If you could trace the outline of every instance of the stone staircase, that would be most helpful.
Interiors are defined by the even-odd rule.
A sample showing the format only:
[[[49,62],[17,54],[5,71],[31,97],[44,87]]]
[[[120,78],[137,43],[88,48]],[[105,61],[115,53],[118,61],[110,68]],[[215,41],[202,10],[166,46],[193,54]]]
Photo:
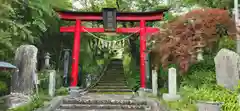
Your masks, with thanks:
[[[63,99],[61,104],[60,105],[55,111],[153,111],[155,110],[151,110],[151,106],[145,101],[144,100],[142,101],[131,99],[131,96],[129,95],[119,95],[109,94],[105,95],[99,94],[89,93],[81,97],[77,98],[68,97]]]
[[[104,75],[103,76],[97,84],[97,85],[89,90],[89,92],[132,92],[132,90],[128,88],[125,80],[123,67],[122,60],[112,60],[108,66],[108,68]]]
[[[89,90],[86,94],[76,97],[67,96],[62,99],[61,100],[54,111],[167,111],[162,109],[160,104],[154,100],[151,100],[147,98],[142,98],[137,96],[133,96],[132,93],[117,94],[116,92],[133,92],[126,85],[125,78],[124,78],[122,61],[120,60],[113,60],[109,65],[107,70],[96,86]],[[112,92],[111,94],[107,93],[103,93],[106,92]],[[96,93],[96,92],[100,92],[101,93]]]

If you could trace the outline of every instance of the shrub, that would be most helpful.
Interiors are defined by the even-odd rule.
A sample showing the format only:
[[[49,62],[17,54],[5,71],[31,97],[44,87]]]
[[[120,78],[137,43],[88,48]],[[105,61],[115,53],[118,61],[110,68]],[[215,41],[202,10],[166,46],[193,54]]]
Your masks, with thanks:
[[[160,63],[165,69],[170,64],[178,64],[181,74],[188,71],[190,64],[196,63],[197,55],[199,50],[210,49],[214,48],[214,45],[219,39],[222,35],[230,35],[230,37],[234,37],[235,31],[235,27],[234,23],[229,15],[228,11],[219,9],[211,9],[208,8],[204,9],[193,10],[185,15],[180,16],[176,19],[167,23],[163,28],[159,34],[152,38],[156,41],[152,49],[152,53],[156,56],[155,57],[154,63],[156,67]]]
[[[196,63],[191,65],[188,72],[186,73],[189,74],[193,74],[197,71],[210,71],[214,72],[215,70],[214,56],[208,55],[204,55],[204,60],[202,61],[200,61]]]
[[[237,99],[238,93],[236,92],[232,92],[224,88],[220,87],[216,85],[212,87],[211,87],[207,84],[205,84],[198,88],[187,87],[189,86],[182,87],[181,92],[185,99],[186,99],[190,102],[187,102],[187,104],[194,104],[199,100],[206,101],[223,102],[224,102],[223,106],[222,107],[222,111],[236,111],[240,110],[240,106],[238,104]]]
[[[235,51],[236,49],[236,41],[232,39],[230,39],[230,37],[225,36],[223,37],[219,40],[218,49],[219,50],[223,48],[226,48],[230,50]]]
[[[8,90],[8,87],[6,83],[2,81],[0,81],[0,96],[2,96],[6,94],[7,94]]]
[[[56,90],[56,95],[59,95],[57,96],[62,95],[68,95],[69,93],[68,89],[63,87],[60,88]]]
[[[10,91],[11,75],[11,72],[5,71],[1,71],[0,74],[0,96],[2,96],[8,94]]]
[[[214,72],[208,71],[196,71],[194,72],[192,73],[194,74],[190,74],[187,76],[183,77],[183,81],[181,82],[181,86],[190,86],[196,88],[203,86],[201,85],[206,85],[206,84],[210,86],[215,85],[216,83],[216,74]]]
[[[140,75],[138,71],[137,70],[135,59],[132,57],[130,53],[124,53],[123,56],[123,61],[124,73],[127,79],[128,85],[131,88],[135,91],[139,89],[140,85],[140,79],[139,75]]]

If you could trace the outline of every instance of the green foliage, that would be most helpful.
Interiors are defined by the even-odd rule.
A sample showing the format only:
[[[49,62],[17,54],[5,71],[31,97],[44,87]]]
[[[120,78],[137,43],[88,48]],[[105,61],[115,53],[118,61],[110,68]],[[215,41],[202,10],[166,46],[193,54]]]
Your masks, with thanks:
[[[169,102],[168,105],[173,109],[180,111],[197,111],[196,106],[197,101],[207,101],[220,102],[224,102],[223,106],[222,107],[222,111],[238,111],[240,108],[237,101],[237,96],[238,94],[217,86],[213,87],[210,87],[206,84],[199,88],[195,88],[187,86],[181,88],[181,90],[182,100],[181,100],[177,102]]]
[[[39,86],[41,90],[47,90],[49,86],[49,72],[48,74],[47,70],[43,70],[45,71],[39,72],[38,76],[40,77],[38,77],[40,81],[40,85]]]
[[[236,41],[231,38],[227,36],[222,37],[219,41],[218,46],[218,50],[222,49],[223,48],[224,48],[234,51],[236,50]]]
[[[214,72],[215,71],[215,67],[214,58],[210,55],[204,55],[204,60],[202,61],[200,61],[196,63],[191,65],[189,69],[188,74],[194,74],[196,70],[197,71],[210,71]]]
[[[39,72],[38,76],[39,76],[40,83],[39,88],[41,91],[47,91],[49,87],[49,74],[48,70],[44,70],[40,72]],[[56,81],[56,85],[55,88],[57,89],[61,88],[63,84],[62,81],[63,76],[63,72],[59,71],[61,72],[56,72],[56,79],[55,77]]]
[[[212,85],[216,84],[216,76],[214,72],[208,71],[197,71],[193,72],[194,73],[187,75],[185,78],[184,76],[181,84],[183,86],[187,85],[195,88],[201,87],[201,86],[206,84],[211,85]]]
[[[24,105],[16,108],[10,109],[7,111],[33,111],[37,109],[38,108],[42,107],[44,103],[45,100],[46,102],[46,97],[48,96],[43,95],[45,96],[41,96],[37,97],[37,96],[32,97],[31,101]]]
[[[180,93],[182,97],[182,100],[175,102],[168,102],[169,107],[172,109],[178,110],[181,111],[197,111],[196,109],[196,105],[197,101],[207,101],[220,102],[224,102],[223,106],[222,107],[222,111],[238,111],[240,108],[239,104],[238,106],[237,98],[238,92],[236,91],[231,91],[217,85],[216,84],[216,80],[215,76],[216,76],[214,72],[208,71],[196,71],[191,75],[186,76],[188,77],[184,77],[183,81],[181,84]]]
[[[191,5],[198,4],[202,6],[205,6],[213,8],[222,8],[231,9],[233,8],[233,4],[234,0],[183,0],[182,4],[183,3],[187,5]]]
[[[216,82],[215,66],[213,60],[213,56],[207,56],[203,62],[198,63],[191,66],[189,71],[187,75],[182,77],[182,79],[180,87],[180,93],[182,97],[182,99],[178,101],[174,102],[167,102],[168,105],[171,109],[181,111],[197,111],[197,106],[196,108],[197,101],[207,101],[220,102],[224,102],[223,106],[222,107],[222,111],[236,111],[240,110],[240,106],[238,104],[237,99],[238,93],[237,91],[233,91],[227,90],[227,89],[217,85]]]
[[[2,96],[2,95],[7,93],[8,91],[8,87],[6,83],[2,81],[0,81],[0,96]]]
[[[139,75],[140,75],[138,71],[137,70],[136,61],[130,54],[130,53],[125,52],[123,55],[123,61],[124,73],[127,79],[128,85],[129,87],[135,91],[139,89],[140,85],[140,79]]]
[[[173,20],[177,19],[178,16],[173,15],[173,13],[169,12],[164,12],[165,16],[164,14],[164,21],[175,21]]]
[[[8,94],[10,89],[11,76],[11,72],[5,71],[0,71],[0,96],[2,96]]]
[[[63,0],[58,0],[57,2],[54,0],[42,0],[38,1],[34,0],[1,0],[0,3],[0,9],[1,7],[0,16],[0,40],[1,38],[0,45],[0,58],[3,60],[9,60],[13,57],[14,53],[13,53],[16,48],[17,47],[22,44],[27,44],[40,43],[40,37],[45,36],[42,34],[48,31],[49,31],[50,27],[52,28],[57,25],[58,20],[54,10],[53,11],[53,7],[58,8],[67,8],[71,5],[67,5],[70,3]]]
[[[64,87],[62,87],[56,90],[56,95],[60,96],[63,95],[68,95],[69,93],[68,89]]]

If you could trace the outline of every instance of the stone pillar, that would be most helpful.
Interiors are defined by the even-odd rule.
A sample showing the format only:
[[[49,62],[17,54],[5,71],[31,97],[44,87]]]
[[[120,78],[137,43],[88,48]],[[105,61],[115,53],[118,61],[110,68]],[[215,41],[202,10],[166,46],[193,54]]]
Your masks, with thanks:
[[[68,80],[67,82],[68,78],[67,80],[68,77],[68,73],[69,71],[68,72],[69,68],[70,52],[70,49],[65,49],[64,52],[64,77],[63,75],[64,82],[64,86],[68,86],[67,85]]]
[[[157,82],[158,78],[157,71],[156,70],[152,70],[152,91],[154,96],[157,96],[158,94],[158,80]]]
[[[237,31],[236,35],[237,39],[236,38],[237,42],[237,46],[236,49],[237,47],[236,51],[239,55],[240,53],[240,25],[239,10],[239,0],[234,0],[234,14],[236,26]]]
[[[50,70],[48,71],[49,73],[49,94],[52,98],[55,94],[55,90],[56,86],[55,88],[56,84],[56,71],[54,70]]]
[[[45,68],[48,68],[46,69],[50,68],[50,63],[49,65],[50,58],[51,58],[49,53],[48,52],[46,53],[44,59],[45,57]]]
[[[236,38],[237,42],[236,41],[237,45],[236,49],[237,47],[236,51],[239,55],[240,53],[240,20],[236,20],[236,29],[237,33],[236,31],[236,36],[237,40]]]
[[[169,68],[168,73],[168,93],[163,94],[163,99],[167,101],[175,101],[180,99],[180,95],[177,95],[177,73],[175,68]]]

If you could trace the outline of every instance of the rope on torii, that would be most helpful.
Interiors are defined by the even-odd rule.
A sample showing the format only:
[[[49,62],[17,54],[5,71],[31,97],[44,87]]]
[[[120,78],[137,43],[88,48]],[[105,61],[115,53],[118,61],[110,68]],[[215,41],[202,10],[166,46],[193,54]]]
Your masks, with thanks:
[[[97,39],[90,45],[98,46],[96,45],[100,46],[99,45],[103,47],[98,47],[101,49],[106,48],[110,48],[110,46],[112,50],[116,50],[123,49],[126,43],[129,43],[129,41],[127,41],[127,37],[128,38],[140,31],[142,29],[140,29],[133,33],[123,38],[112,40],[108,40],[101,38],[96,35],[94,35],[94,34],[90,32],[85,29],[83,29],[84,31],[91,35],[95,38]],[[100,41],[97,41],[98,40]]]

